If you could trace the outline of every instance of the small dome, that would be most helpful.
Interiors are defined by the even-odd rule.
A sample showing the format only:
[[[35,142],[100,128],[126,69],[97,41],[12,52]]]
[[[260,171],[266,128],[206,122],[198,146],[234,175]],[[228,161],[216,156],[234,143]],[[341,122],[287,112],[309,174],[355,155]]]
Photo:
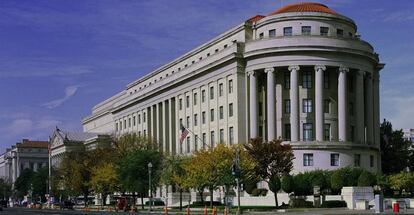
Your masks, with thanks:
[[[304,3],[299,3],[291,4],[287,5],[276,10],[269,14],[269,16],[283,13],[296,12],[320,12],[332,14],[337,15],[338,13],[331,9],[326,6],[326,5],[318,3],[310,2],[302,2]]]

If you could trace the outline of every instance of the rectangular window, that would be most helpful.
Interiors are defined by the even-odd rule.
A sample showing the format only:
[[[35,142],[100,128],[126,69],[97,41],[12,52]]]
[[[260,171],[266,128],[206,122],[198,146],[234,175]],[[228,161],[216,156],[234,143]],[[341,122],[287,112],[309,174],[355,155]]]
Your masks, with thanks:
[[[198,114],[194,114],[194,126],[198,126]]]
[[[291,139],[291,128],[290,124],[285,124],[284,133],[285,137],[284,135],[284,140],[286,141],[290,141]]]
[[[354,104],[355,103],[351,102],[349,104],[349,114],[352,116],[354,116]]]
[[[370,167],[374,167],[374,156],[372,155],[370,155]]]
[[[224,110],[223,106],[220,106],[219,109],[219,115],[221,121],[224,117]]]
[[[230,95],[233,91],[233,80],[229,80],[228,84],[229,84],[228,88],[229,86],[229,93]]]
[[[328,77],[330,77],[328,72],[326,71],[324,71],[324,87],[325,89],[329,89],[330,88],[330,84],[329,84],[330,82],[330,78]]]
[[[302,26],[302,35],[311,35],[311,26]]]
[[[190,147],[191,141],[189,135],[186,140],[186,143],[187,153],[190,153]]]
[[[188,115],[186,118],[186,127],[189,128],[190,126],[190,118]]]
[[[303,140],[306,141],[313,141],[313,124],[311,123],[304,123],[303,126]]]
[[[259,39],[263,39],[264,35],[263,31],[262,33],[259,34]]]
[[[229,117],[232,117],[233,115],[233,103],[230,103],[229,106]]]
[[[210,112],[210,121],[213,122],[214,120],[214,109],[211,109]]]
[[[203,104],[205,101],[206,94],[204,89],[203,91],[202,89],[202,94],[201,95],[202,97],[201,98]]]
[[[180,122],[180,126],[183,125],[184,127],[183,122],[183,121],[180,117],[179,122]]]
[[[146,113],[143,113],[143,121],[145,124],[146,120]]]
[[[189,96],[186,96],[186,108],[189,108],[190,106],[190,100]]]
[[[324,113],[330,113],[330,99],[325,99],[324,102]]]
[[[182,99],[180,97],[179,102],[179,110],[182,110]]]
[[[133,116],[133,126],[136,126],[136,118],[137,117]]]
[[[302,110],[303,108],[303,113],[312,113],[312,99],[303,99],[302,103],[303,107]]]
[[[284,29],[284,36],[292,36],[292,27],[284,27],[283,31]]]
[[[337,36],[339,37],[343,37],[344,33],[343,29],[337,29]]]
[[[131,118],[128,118],[128,127],[131,127]]]
[[[194,93],[193,96],[193,105],[197,105],[197,93]]]
[[[210,87],[210,100],[214,99],[214,87]]]
[[[339,155],[338,153],[334,153],[330,155],[331,166],[339,166]]]
[[[360,167],[360,165],[361,155],[359,154],[355,154],[354,157],[354,166],[356,167]]]
[[[142,115],[138,114],[138,124],[141,124],[141,116]]]
[[[115,123],[115,130],[117,133],[118,129],[118,123]]]
[[[276,29],[273,29],[269,30],[269,37],[272,38],[276,37]]]
[[[220,129],[220,143],[224,143],[224,129]]]
[[[145,136],[147,135],[146,130],[143,131],[143,132],[144,137]]]
[[[284,75],[284,88],[286,89],[290,89],[290,72],[285,72]]]
[[[206,141],[206,133],[203,133],[202,136],[202,148],[205,149]]]
[[[124,123],[124,129],[126,129],[127,125],[127,120],[125,118]]]
[[[219,97],[223,96],[223,85],[221,82],[219,85]]]
[[[303,166],[313,166],[313,154],[311,153],[304,153],[303,156]]]
[[[329,27],[320,27],[320,35],[323,36],[328,36],[329,31]]]
[[[288,114],[291,112],[291,108],[290,99],[285,99],[285,113]]]
[[[198,151],[198,139],[199,139],[198,135],[195,135],[194,142],[194,150],[197,151]]]
[[[231,144],[229,145],[234,144],[234,128],[233,127],[229,127],[229,144]]]
[[[210,136],[210,145],[213,149],[214,148],[215,142],[215,136],[214,131],[211,131]]]
[[[202,124],[205,124],[206,122],[206,113],[204,110],[202,113]]]
[[[324,124],[324,140],[326,141],[330,141],[331,133],[331,128],[330,124]]]
[[[309,89],[312,88],[312,73],[309,71],[304,71],[302,74],[302,87],[305,88]]]

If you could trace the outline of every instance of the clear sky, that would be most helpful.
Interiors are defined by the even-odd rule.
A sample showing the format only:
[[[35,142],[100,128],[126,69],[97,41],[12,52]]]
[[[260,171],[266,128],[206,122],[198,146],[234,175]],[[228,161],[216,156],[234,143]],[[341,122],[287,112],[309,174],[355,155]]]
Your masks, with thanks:
[[[56,126],[66,130],[82,131],[81,119],[90,114],[92,106],[120,91],[130,82],[205,42],[256,14],[267,14],[283,5],[298,1],[292,0],[205,0],[112,0],[53,0],[1,0],[0,5],[0,152],[24,138],[46,140]],[[414,25],[414,0],[315,0],[354,20],[363,39],[371,43],[379,54],[382,62],[386,63],[385,69],[381,71],[381,117],[390,120],[396,128],[414,128]]]

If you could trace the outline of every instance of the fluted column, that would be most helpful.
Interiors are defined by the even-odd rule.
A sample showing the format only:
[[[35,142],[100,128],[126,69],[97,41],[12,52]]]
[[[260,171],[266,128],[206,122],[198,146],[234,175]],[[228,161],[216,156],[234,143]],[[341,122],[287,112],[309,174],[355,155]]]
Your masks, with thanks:
[[[364,103],[364,76],[363,71],[358,71],[356,74],[356,93],[355,91],[356,97],[356,106],[355,104],[356,112],[356,119],[355,117],[356,125],[356,133],[357,135],[356,142],[361,143],[365,141],[365,124]]]
[[[276,125],[275,120],[275,81],[274,68],[267,68],[266,67],[265,72],[267,75],[267,121],[268,137],[267,139],[268,141],[276,139],[276,137],[275,132],[276,134],[275,125]]]
[[[372,76],[371,74],[367,72],[366,75],[365,82],[366,86],[366,97],[365,101],[366,105],[366,113],[365,111],[366,117],[366,122],[365,122],[367,130],[367,142],[368,144],[372,144],[373,142],[373,111],[374,113],[373,104],[373,83]]]
[[[256,78],[255,73],[254,71],[249,71],[248,73],[249,77],[250,89],[249,95],[250,117],[250,137],[253,138],[257,137],[257,114],[258,116],[257,109],[257,82]]]
[[[299,104],[298,78],[298,72],[300,69],[300,67],[296,65],[297,66],[289,66],[288,69],[290,72],[290,94],[291,110],[290,114],[291,134],[291,141],[294,142],[299,140],[299,107],[298,102]]]
[[[326,69],[326,67],[322,65],[318,65],[314,67],[315,71],[315,133],[316,141],[323,141],[324,139],[323,130],[324,132],[324,117],[323,102],[324,96],[323,92],[324,88],[323,89],[324,79],[324,74],[323,74]]]
[[[379,93],[380,89],[379,88],[380,77],[379,70],[382,69],[382,65],[379,69],[378,67],[376,73],[374,76],[373,88],[374,100],[374,113],[373,120],[374,132],[373,130],[374,138],[374,144],[379,147],[380,143],[380,117],[379,119],[380,113],[380,98]]]
[[[349,72],[349,69],[344,67],[340,67],[339,69],[338,86],[338,135],[339,141],[347,141],[347,120],[346,116],[347,108],[347,95],[346,90],[347,74],[345,73]]]

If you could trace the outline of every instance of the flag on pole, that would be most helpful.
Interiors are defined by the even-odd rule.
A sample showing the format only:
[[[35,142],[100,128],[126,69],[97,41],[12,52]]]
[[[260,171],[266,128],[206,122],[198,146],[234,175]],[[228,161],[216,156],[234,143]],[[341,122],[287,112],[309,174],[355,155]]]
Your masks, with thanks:
[[[185,128],[181,123],[180,127],[181,133],[180,140],[180,144],[182,144],[182,143],[185,139],[189,132],[187,128]]]

